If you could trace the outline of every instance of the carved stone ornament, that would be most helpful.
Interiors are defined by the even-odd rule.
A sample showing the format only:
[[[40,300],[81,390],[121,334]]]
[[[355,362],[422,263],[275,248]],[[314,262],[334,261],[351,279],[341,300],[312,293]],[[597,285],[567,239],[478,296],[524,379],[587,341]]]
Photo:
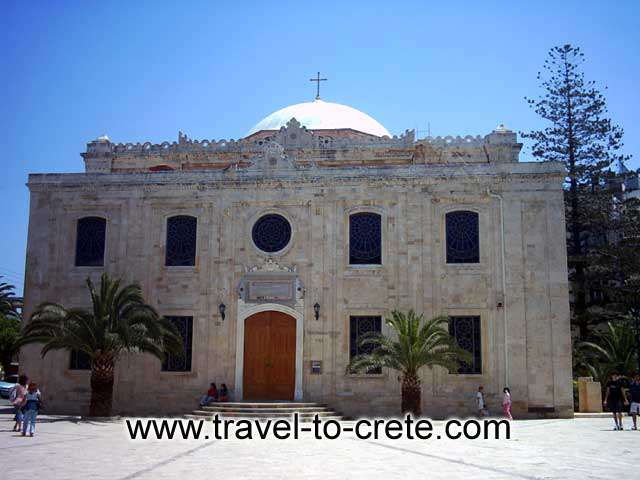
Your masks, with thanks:
[[[296,271],[296,267],[291,267],[283,266],[279,264],[270,257],[263,264],[254,266],[248,267],[245,274],[241,279],[237,288],[238,298],[247,303],[252,303],[273,302],[293,305],[304,297],[305,293],[305,288]]]
[[[294,273],[298,270],[296,266],[289,267],[281,265],[272,258],[268,257],[262,265],[257,265],[249,267],[246,270],[247,273],[260,272],[275,272]]]

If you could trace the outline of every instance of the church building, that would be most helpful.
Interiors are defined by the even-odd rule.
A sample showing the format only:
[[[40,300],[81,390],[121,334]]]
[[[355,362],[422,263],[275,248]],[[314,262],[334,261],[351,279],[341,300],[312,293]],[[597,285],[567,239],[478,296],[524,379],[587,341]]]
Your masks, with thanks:
[[[89,307],[86,277],[99,281],[102,272],[141,285],[146,301],[176,324],[184,339],[185,355],[160,361],[146,354],[127,354],[117,364],[114,391],[114,414],[170,414],[191,412],[210,382],[227,383],[232,400],[288,400],[320,402],[352,417],[395,415],[400,409],[399,373],[385,369],[357,375],[346,373],[349,359],[360,352],[358,339],[368,331],[389,332],[384,319],[395,309],[449,317],[449,330],[473,359],[456,370],[422,369],[423,413],[436,418],[474,413],[477,387],[483,385],[490,410],[499,410],[503,387],[511,387],[514,416],[572,416],[573,406],[562,164],[519,161],[521,146],[515,133],[502,125],[484,136],[416,137],[414,130],[391,136],[382,124],[357,109],[319,99],[290,106],[265,117],[239,140],[195,140],[180,131],[177,142],[114,143],[106,135],[89,142],[83,154],[85,173],[29,175],[30,209],[25,288],[25,318],[43,301],[53,301],[69,307]],[[29,345],[20,354],[21,369],[42,386],[50,413],[87,413],[89,397],[88,360],[76,352],[52,351],[42,360],[39,345]]]

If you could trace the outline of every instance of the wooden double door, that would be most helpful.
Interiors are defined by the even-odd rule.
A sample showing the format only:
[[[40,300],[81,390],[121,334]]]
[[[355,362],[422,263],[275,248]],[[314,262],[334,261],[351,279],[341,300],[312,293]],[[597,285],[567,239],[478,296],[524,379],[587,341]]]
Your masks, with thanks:
[[[283,313],[274,311],[267,311],[255,314],[245,319],[244,337],[243,398],[247,400],[293,400],[295,387],[296,322],[295,318]]]

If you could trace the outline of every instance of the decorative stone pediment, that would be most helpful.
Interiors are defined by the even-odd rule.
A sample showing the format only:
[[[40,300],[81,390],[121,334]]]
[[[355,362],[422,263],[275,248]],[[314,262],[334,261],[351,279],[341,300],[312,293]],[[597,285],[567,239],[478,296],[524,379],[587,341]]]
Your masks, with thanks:
[[[267,302],[294,305],[299,300],[303,298],[305,292],[303,284],[299,278],[296,271],[296,267],[292,266],[290,267],[281,265],[271,258],[268,258],[263,264],[251,266],[245,268],[245,274],[240,281],[237,290],[239,298],[246,303],[263,303]]]
[[[298,267],[294,266],[289,267],[281,265],[276,261],[270,257],[265,260],[264,264],[247,267],[246,270],[247,273],[274,272],[278,272],[295,273]]]
[[[262,152],[255,163],[255,167],[259,170],[263,171],[268,175],[275,173],[276,170],[296,168],[294,162],[289,156],[285,154],[285,149],[281,141],[275,138],[269,138],[262,144]]]
[[[307,130],[307,128],[301,125],[299,121],[293,118],[287,123],[286,127],[281,127],[279,131],[274,135],[273,139],[285,148],[289,148],[293,147],[300,148],[310,148],[315,146],[316,142],[315,136]]]

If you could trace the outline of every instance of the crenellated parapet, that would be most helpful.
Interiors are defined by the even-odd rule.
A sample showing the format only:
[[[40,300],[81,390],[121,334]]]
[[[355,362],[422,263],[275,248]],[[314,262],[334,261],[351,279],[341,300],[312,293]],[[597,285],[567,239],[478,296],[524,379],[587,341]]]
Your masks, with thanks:
[[[86,152],[82,153],[87,172],[118,173],[150,171],[229,169],[261,169],[272,171],[276,168],[298,168],[317,167],[336,168],[352,166],[375,166],[416,164],[516,162],[522,145],[517,142],[516,134],[502,125],[486,136],[461,136],[429,137],[416,140],[414,130],[407,130],[401,136],[379,137],[350,129],[320,130],[309,130],[293,117],[286,125],[275,131],[264,130],[241,139],[201,140],[190,139],[185,133],[179,132],[178,141],[157,143],[113,143],[106,135],[88,143]],[[273,154],[277,149],[278,155]]]

